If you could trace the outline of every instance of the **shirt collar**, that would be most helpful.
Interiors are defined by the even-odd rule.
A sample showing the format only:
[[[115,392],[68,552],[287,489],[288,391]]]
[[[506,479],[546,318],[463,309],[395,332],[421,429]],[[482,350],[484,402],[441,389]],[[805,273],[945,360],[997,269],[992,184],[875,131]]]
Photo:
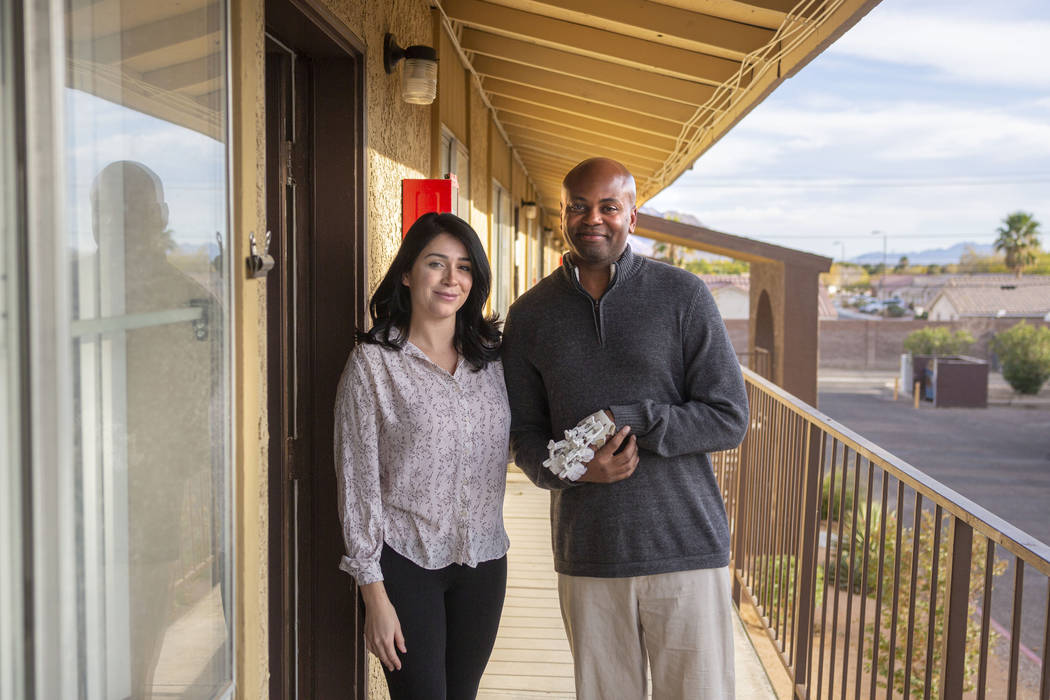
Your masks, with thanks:
[[[615,263],[610,264],[610,288],[621,279],[628,279],[636,273],[643,263],[644,258],[633,253],[629,243]],[[563,255],[562,265],[566,273],[570,273],[575,280],[579,282],[579,269],[574,260],[571,251]]]

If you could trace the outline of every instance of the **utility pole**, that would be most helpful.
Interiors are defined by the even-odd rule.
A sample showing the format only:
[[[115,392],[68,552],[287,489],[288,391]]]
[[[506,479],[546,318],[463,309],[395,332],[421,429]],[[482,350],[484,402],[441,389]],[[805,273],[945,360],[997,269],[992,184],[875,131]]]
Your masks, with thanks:
[[[844,263],[846,262],[845,255],[845,243],[842,241],[835,241],[832,245],[840,245],[841,249],[840,262]]]
[[[884,232],[877,230],[873,230],[870,235],[881,235],[883,238],[883,266],[879,281],[878,292],[878,299],[882,302],[884,294],[884,279],[886,274],[887,264],[887,236]],[[880,310],[880,316],[885,316],[886,309],[884,304]]]

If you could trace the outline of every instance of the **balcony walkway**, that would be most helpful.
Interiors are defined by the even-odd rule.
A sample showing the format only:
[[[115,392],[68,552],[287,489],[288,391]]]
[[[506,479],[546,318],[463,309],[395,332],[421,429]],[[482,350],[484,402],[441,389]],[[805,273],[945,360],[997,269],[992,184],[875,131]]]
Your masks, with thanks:
[[[504,700],[510,698],[574,698],[573,668],[560,614],[550,542],[549,509],[549,493],[534,486],[518,469],[510,467],[505,504],[505,523],[511,539],[507,596],[498,637],[478,697],[483,700]],[[764,670],[742,626],[737,624],[736,629],[736,663],[737,697],[750,699],[776,698]]]

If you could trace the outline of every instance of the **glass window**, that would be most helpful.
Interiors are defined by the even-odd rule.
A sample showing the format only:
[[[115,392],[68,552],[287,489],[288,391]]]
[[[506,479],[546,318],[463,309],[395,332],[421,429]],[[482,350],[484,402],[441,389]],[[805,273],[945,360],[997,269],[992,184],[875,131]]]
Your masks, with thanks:
[[[441,174],[455,174],[457,179],[458,191],[455,213],[466,221],[470,221],[470,180],[469,155],[464,145],[456,139],[446,127],[442,126],[441,131]]]
[[[456,154],[454,167],[451,172],[456,174],[458,182],[458,208],[457,212],[460,217],[469,222],[471,201],[470,196],[470,179],[469,156],[466,149],[463,144],[457,141],[456,144]]]
[[[527,289],[527,235],[520,227],[515,233],[514,258],[514,298],[521,295]],[[519,220],[518,225],[521,226],[521,216],[519,207]]]
[[[492,222],[494,252],[493,257],[493,288],[494,292],[493,311],[505,319],[512,299],[513,287],[513,247],[510,197],[507,191],[494,179],[493,184],[493,201]]]
[[[541,238],[538,226],[536,220],[529,220],[528,225],[530,246],[529,255],[529,273],[530,277],[529,286],[535,285],[543,276],[543,271],[542,267],[543,257]]]
[[[227,89],[225,3],[205,0],[174,3],[66,0],[66,53],[64,187],[71,289],[73,450],[75,489],[72,517],[76,524],[76,641],[81,698],[210,697],[221,694],[232,681],[229,508],[230,490],[228,331]]]
[[[21,474],[22,462],[20,453],[21,397],[19,301],[18,232],[20,224],[13,147],[15,143],[13,89],[12,13],[11,2],[0,5],[0,150],[0,563],[0,698],[24,697],[23,601],[22,590]]]

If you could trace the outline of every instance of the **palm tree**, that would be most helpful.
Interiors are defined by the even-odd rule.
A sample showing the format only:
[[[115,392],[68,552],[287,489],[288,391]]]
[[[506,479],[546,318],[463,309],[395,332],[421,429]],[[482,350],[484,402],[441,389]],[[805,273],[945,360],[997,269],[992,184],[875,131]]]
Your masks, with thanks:
[[[1008,215],[1003,221],[1003,225],[997,229],[998,237],[994,245],[996,251],[1005,253],[1005,262],[1008,268],[1016,272],[1017,277],[1021,278],[1024,267],[1035,263],[1040,249],[1039,228],[1040,224],[1029,213],[1018,211]]]

